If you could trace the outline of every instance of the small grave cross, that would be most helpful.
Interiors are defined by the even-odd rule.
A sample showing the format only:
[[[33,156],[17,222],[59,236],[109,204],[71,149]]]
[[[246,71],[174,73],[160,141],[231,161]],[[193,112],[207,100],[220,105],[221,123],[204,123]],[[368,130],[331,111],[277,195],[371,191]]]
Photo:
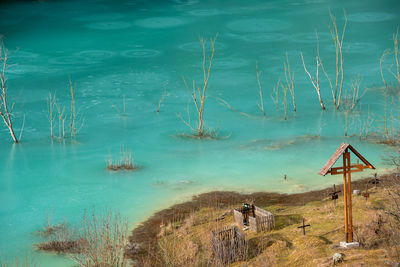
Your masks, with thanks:
[[[365,193],[363,193],[364,198],[365,196],[366,202],[368,199],[370,194],[369,194],[368,190],[368,186],[367,184]]]
[[[306,234],[305,229],[306,227],[310,227],[312,225],[309,224],[305,225],[305,221],[303,217],[303,221],[302,226],[298,226],[297,228],[303,228],[303,235],[305,235]]]
[[[333,188],[333,192],[329,193],[329,196],[330,194],[333,201],[334,199],[334,204],[336,207],[336,199],[338,199],[338,193],[342,192],[341,191],[341,190],[336,191],[336,188],[334,183]]]

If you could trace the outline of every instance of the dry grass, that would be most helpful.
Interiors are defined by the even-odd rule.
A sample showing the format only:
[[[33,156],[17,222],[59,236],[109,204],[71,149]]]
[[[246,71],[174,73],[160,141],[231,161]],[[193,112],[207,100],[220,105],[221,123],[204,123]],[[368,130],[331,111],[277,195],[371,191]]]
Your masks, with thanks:
[[[96,266],[97,267],[104,267],[108,266],[119,267],[127,266],[127,261],[125,257],[125,252],[128,242],[128,238],[127,221],[122,219],[119,214],[108,210],[103,210],[96,214],[94,208],[91,214],[84,213],[81,223],[80,228],[76,231],[66,223],[54,226],[48,221],[43,230],[38,231],[45,241],[35,245],[36,249],[43,251],[60,253],[64,254],[75,262],[75,266],[88,267]]]
[[[30,257],[27,256],[22,259],[16,257],[13,259],[9,259],[1,257],[0,258],[0,266],[3,267],[7,267],[11,266],[16,267],[35,267],[38,265],[34,263]]]
[[[383,188],[379,187],[370,189],[370,197],[367,202],[362,195],[353,197],[353,214],[355,230],[355,239],[361,242],[361,249],[342,250],[338,246],[339,242],[344,240],[344,228],[343,195],[340,196],[335,207],[328,194],[332,189],[322,190],[292,195],[269,193],[256,193],[245,195],[233,192],[212,192],[195,197],[193,201],[179,204],[156,214],[142,225],[134,230],[130,239],[131,243],[141,244],[141,249],[127,253],[130,258],[135,259],[138,266],[146,266],[143,262],[147,261],[147,266],[213,266],[220,265],[213,256],[211,244],[211,231],[234,225],[233,215],[229,211],[249,199],[253,199],[257,205],[274,213],[276,217],[276,227],[274,231],[263,233],[248,233],[246,230],[247,250],[246,260],[234,263],[231,266],[332,266],[332,255],[337,252],[345,253],[343,266],[386,266],[390,263],[397,262],[396,249],[389,248],[388,232],[382,226],[379,214],[383,214],[388,202],[388,194]],[[352,182],[352,189],[364,190],[369,179]],[[310,226],[305,237],[298,227],[304,217]],[[389,178],[381,177],[384,181]]]
[[[122,146],[120,150],[120,157],[118,160],[114,160],[109,153],[109,157],[107,163],[107,169],[111,171],[127,171],[139,169],[138,168],[134,162],[133,158],[132,153],[127,147],[123,146]]]

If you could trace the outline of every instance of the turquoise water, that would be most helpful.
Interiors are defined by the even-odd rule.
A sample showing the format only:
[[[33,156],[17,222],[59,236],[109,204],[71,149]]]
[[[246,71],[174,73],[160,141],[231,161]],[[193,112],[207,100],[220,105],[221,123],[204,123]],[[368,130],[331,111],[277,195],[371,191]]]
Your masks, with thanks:
[[[341,177],[322,177],[316,174],[342,141],[349,142],[383,173],[388,167],[382,159],[392,148],[356,137],[344,137],[344,112],[334,110],[327,81],[321,76],[321,88],[327,111],[321,111],[315,91],[302,67],[300,55],[302,50],[309,69],[314,69],[315,47],[314,28],[319,30],[321,56],[327,70],[333,79],[335,52],[328,29],[330,8],[337,17],[339,28],[343,23],[342,7],[346,9],[348,22],[344,45],[346,51],[344,89],[349,88],[351,80],[359,74],[362,78],[362,89],[369,88],[361,100],[361,107],[352,113],[349,134],[360,134],[360,121],[365,121],[368,109],[375,120],[370,131],[380,131],[384,102],[380,90],[379,58],[384,50],[393,47],[392,36],[400,22],[400,4],[396,1],[228,1],[175,0],[170,1],[63,1],[4,3],[0,5],[0,32],[10,53],[10,66],[7,73],[9,85],[9,99],[15,101],[15,129],[18,134],[25,114],[26,118],[21,144],[13,145],[5,126],[0,129],[0,252],[8,257],[30,255],[41,266],[71,266],[71,262],[59,256],[34,252],[32,245],[40,239],[33,233],[45,225],[46,209],[54,212],[53,222],[60,222],[65,218],[72,223],[79,221],[84,209],[110,207],[127,217],[132,227],[154,212],[198,193],[215,190],[300,192],[324,187],[340,182]],[[206,106],[206,122],[208,127],[217,129],[222,140],[181,139],[176,135],[190,132],[175,114],[185,115],[189,96],[180,77],[184,75],[188,81],[202,79],[202,53],[198,36],[212,37],[218,35]],[[68,77],[76,83],[76,103],[85,123],[74,142],[51,140],[47,115],[46,98],[49,92],[56,92],[59,103],[68,109],[69,101]],[[292,110],[289,97],[289,119],[284,121],[282,105],[276,111],[270,95],[279,77],[284,78],[283,64],[287,52],[295,76],[296,114]],[[105,167],[109,153],[117,157],[122,144],[133,150],[134,159],[142,168],[134,172],[109,173]],[[257,107],[258,91],[255,67],[257,62],[263,72],[261,78],[267,115],[265,120]],[[235,108],[252,116],[247,117],[221,106],[211,97],[221,97]],[[164,89],[168,90],[159,114],[155,112]],[[122,109],[125,95],[127,117],[123,116],[112,106]],[[393,58],[388,56],[386,66],[393,64]],[[390,73],[386,71],[387,79],[391,81]],[[195,110],[191,105],[193,120]]]

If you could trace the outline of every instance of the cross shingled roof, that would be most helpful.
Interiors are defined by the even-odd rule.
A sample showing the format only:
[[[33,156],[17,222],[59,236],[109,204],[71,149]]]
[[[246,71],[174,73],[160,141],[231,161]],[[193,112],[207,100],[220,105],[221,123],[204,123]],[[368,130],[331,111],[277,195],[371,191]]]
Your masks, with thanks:
[[[328,161],[319,172],[319,174],[324,176],[328,173],[331,168],[345,151],[347,148],[351,150],[366,166],[366,168],[376,169],[375,168],[371,163],[370,163],[359,153],[349,144],[345,143],[342,143],[336,151]]]

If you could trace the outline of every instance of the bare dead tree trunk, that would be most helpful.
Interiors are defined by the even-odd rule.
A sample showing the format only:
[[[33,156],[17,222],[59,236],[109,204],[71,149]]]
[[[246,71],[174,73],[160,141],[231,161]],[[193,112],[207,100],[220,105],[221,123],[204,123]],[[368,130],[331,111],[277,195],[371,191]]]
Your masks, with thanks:
[[[351,85],[349,90],[345,93],[342,106],[344,110],[345,120],[345,136],[348,136],[349,123],[349,119],[353,111],[356,107],[359,101],[359,93],[361,82],[361,78],[362,77],[358,76],[356,78],[351,81]]]
[[[276,110],[280,109],[279,108],[279,91],[280,83],[281,83],[279,78],[277,82],[278,83],[274,86],[273,91],[274,92],[270,95],[275,105]]]
[[[286,62],[284,62],[285,77],[286,83],[285,87],[288,89],[292,97],[293,109],[295,113],[296,111],[295,93],[294,91],[294,72],[291,72],[289,58],[288,59],[288,55],[286,52]]]
[[[54,136],[54,131],[53,133],[54,125],[54,110],[56,103],[56,94],[52,95],[50,92],[48,98],[47,96],[48,112],[48,118],[50,123],[50,127],[51,137],[52,139]]]
[[[396,71],[397,71],[395,76],[399,85],[400,85],[400,68],[398,56],[398,38],[399,28],[397,28],[396,34],[393,34],[394,50],[394,54],[396,65]]]
[[[262,112],[264,117],[266,117],[265,111],[264,108],[262,88],[260,80],[260,77],[262,73],[258,68],[258,64],[256,61],[256,70],[257,80],[259,88],[260,103],[257,104],[260,109]]]
[[[0,63],[2,67],[0,75],[1,84],[0,101],[0,116],[2,117],[3,121],[9,130],[11,136],[15,144],[19,142],[16,136],[15,135],[12,123],[11,115],[12,111],[12,107],[10,111],[7,100],[7,88],[8,90],[7,83],[6,73],[8,57],[8,52],[6,48],[4,46],[2,42],[0,45]]]
[[[344,76],[343,65],[344,61],[342,48],[343,46],[344,35],[346,30],[347,22],[347,18],[345,10],[343,10],[345,20],[343,28],[341,38],[339,35],[336,21],[336,17],[329,11],[330,16],[332,24],[329,28],[332,38],[334,42],[336,54],[336,73],[335,82],[334,99],[333,99],[337,109],[339,109],[340,105],[341,98],[343,86]],[[340,81],[340,87],[338,86]],[[339,94],[338,92],[339,89]]]
[[[196,131],[197,136],[201,137],[205,134],[204,129],[204,113],[206,94],[207,89],[211,71],[211,68],[214,56],[215,48],[215,42],[218,36],[218,33],[215,37],[210,39],[210,44],[211,46],[210,51],[210,55],[207,63],[206,52],[206,45],[207,41],[203,38],[200,38],[200,42],[202,46],[203,52],[203,83],[202,88],[196,86],[194,79],[193,82],[193,88],[191,89],[188,85],[184,77],[182,77],[186,87],[190,93],[198,115],[198,125]]]
[[[325,110],[325,107],[321,96],[320,87],[319,72],[319,68],[321,64],[319,53],[319,40],[317,31],[315,31],[316,35],[317,43],[317,47],[316,66],[316,75],[315,79],[312,77],[310,73],[307,69],[304,60],[303,55],[301,52],[301,57],[303,65],[305,71],[308,75],[311,81],[311,82],[316,90],[318,97],[322,110]]]
[[[161,105],[163,101],[167,95],[166,87],[167,83],[166,82],[163,86],[164,91],[163,94],[158,103],[158,107],[156,111],[158,114],[160,111]]]
[[[58,116],[58,120],[59,136],[59,140],[61,140],[65,139],[65,119],[64,112],[65,114],[65,110],[64,106],[61,110],[61,108],[55,100],[54,104],[56,108]]]
[[[285,85],[281,83],[280,82],[281,89],[282,87],[283,97],[282,104],[284,108],[284,120],[287,120],[287,95],[288,87]]]

